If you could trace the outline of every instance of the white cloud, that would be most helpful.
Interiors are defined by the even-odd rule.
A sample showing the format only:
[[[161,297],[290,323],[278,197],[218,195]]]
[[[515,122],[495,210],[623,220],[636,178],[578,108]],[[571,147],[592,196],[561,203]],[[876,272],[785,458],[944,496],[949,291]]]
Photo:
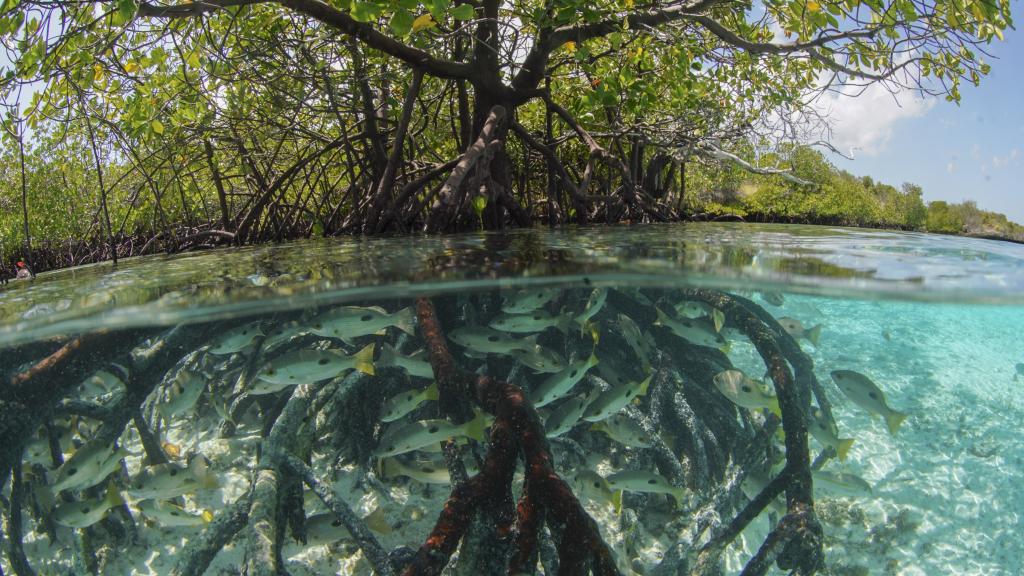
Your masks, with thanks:
[[[1017,159],[1019,155],[1019,150],[1016,148],[1012,148],[1006,156],[993,156],[990,163],[992,169],[1000,169],[1005,168],[1011,165],[1017,165]]]
[[[947,173],[952,174],[956,171],[956,166],[955,162],[949,162],[946,167]]]
[[[880,84],[873,84],[859,93],[851,89],[840,93],[828,93],[816,102],[816,106],[827,115],[832,126],[832,142],[839,150],[850,153],[857,152],[871,156],[877,155],[885,150],[892,137],[894,129],[900,120],[922,116],[934,106],[934,99],[923,99],[904,92],[895,96]]]

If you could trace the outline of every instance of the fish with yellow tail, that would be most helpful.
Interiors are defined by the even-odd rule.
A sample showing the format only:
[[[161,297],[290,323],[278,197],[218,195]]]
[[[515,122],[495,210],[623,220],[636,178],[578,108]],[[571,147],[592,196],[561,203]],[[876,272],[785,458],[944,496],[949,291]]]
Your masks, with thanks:
[[[598,422],[612,416],[636,398],[646,394],[652,375],[648,375],[645,379],[639,382],[627,382],[621,385],[613,387],[605,391],[589,405],[583,416],[584,420],[591,422]]]
[[[640,360],[643,371],[646,374],[651,372],[650,358],[652,354],[651,346],[644,334],[636,323],[629,317],[620,313],[617,317],[617,322],[621,335]]]
[[[571,430],[580,420],[590,403],[594,401],[602,391],[596,387],[588,393],[583,393],[565,400],[547,417],[544,424],[547,437],[551,438],[559,436]]]
[[[463,424],[455,424],[445,419],[433,419],[394,425],[388,428],[382,436],[374,456],[379,457],[393,456],[416,450],[428,445],[438,443],[448,438],[465,436],[480,441],[484,440],[484,429],[491,423],[491,418],[482,412],[477,412],[473,419]]]
[[[372,376],[375,372],[373,363],[374,345],[371,343],[353,355],[347,356],[339,350],[299,350],[287,353],[275,359],[257,372],[257,379],[248,390],[249,394],[257,395],[274,393],[299,384],[312,383],[336,377],[349,370],[354,369]]]
[[[717,332],[712,324],[701,319],[679,318],[671,318],[660,309],[656,307],[657,319],[654,324],[658,326],[663,326],[678,336],[696,345],[719,349],[724,352],[728,352],[729,344],[722,335]]]
[[[588,329],[594,330],[591,324],[591,319],[603,308],[607,300],[608,288],[596,288],[591,292],[583,311],[574,318],[575,322],[579,324],[581,328],[581,336],[585,334]]]
[[[605,478],[593,471],[588,469],[582,469],[573,476],[574,483],[579,488],[582,495],[591,500],[599,502],[605,502],[613,505],[617,511],[621,508],[622,491],[613,490]]]
[[[589,357],[572,363],[561,371],[546,378],[530,395],[531,400],[536,408],[542,407],[558,399],[568,395],[576,384],[585,376],[588,370],[599,363],[598,358],[592,353]]]
[[[166,388],[162,401],[156,405],[156,408],[165,419],[171,420],[193,408],[206,387],[206,379],[189,369],[181,369]]]
[[[145,468],[130,481],[127,491],[128,495],[136,499],[168,499],[195,492],[201,489],[213,489],[220,486],[215,477],[207,472],[204,465],[200,465],[202,456],[197,456],[191,465],[187,467],[174,463],[168,463],[153,465]]]
[[[558,373],[566,367],[566,360],[553,350],[538,345],[529,350],[515,350],[511,351],[511,355],[515,357],[518,362],[536,372],[547,373]]]
[[[421,353],[408,356],[402,356],[389,344],[383,343],[381,347],[381,352],[376,364],[381,367],[398,367],[404,369],[409,376],[432,379],[434,376],[432,367],[429,362],[425,359],[425,355]]]
[[[765,408],[777,415],[781,415],[777,397],[769,394],[764,384],[747,376],[740,370],[731,369],[720,372],[713,377],[713,383],[720,392],[733,403],[740,407],[754,410]]]
[[[677,504],[681,505],[685,502],[686,488],[673,486],[667,479],[656,473],[640,470],[616,472],[605,478],[611,490],[616,490],[646,493],[655,493],[666,494],[674,498]]]
[[[428,401],[436,401],[439,396],[437,384],[436,381],[426,388],[421,390],[409,390],[398,394],[386,400],[382,407],[380,419],[384,422],[392,422],[399,419],[412,411],[421,404]]]
[[[331,310],[313,318],[307,328],[311,333],[328,338],[337,338],[350,345],[355,338],[367,335],[384,335],[387,327],[394,327],[410,335],[415,335],[414,319],[413,310],[409,307],[390,314],[380,307],[366,307],[342,306]]]
[[[54,493],[64,490],[83,490],[101,483],[110,474],[119,468],[121,459],[130,454],[127,450],[112,443],[100,443],[93,441],[82,446],[56,470],[55,480],[51,488]]]
[[[891,435],[895,435],[901,425],[908,415],[894,410],[888,406],[884,392],[865,375],[851,370],[835,370],[830,373],[832,378],[841,391],[856,404],[871,414],[883,417],[886,421],[887,427]]]
[[[604,420],[596,423],[592,426],[593,430],[603,432],[612,439],[626,446],[637,448],[649,448],[651,444],[651,436],[638,423],[624,414],[616,414]]]
[[[816,347],[818,346],[822,325],[817,325],[812,328],[807,329],[800,320],[789,317],[782,317],[777,319],[778,322],[786,332],[796,340],[803,338],[807,340]]]
[[[148,518],[161,526],[170,527],[190,527],[206,525],[214,519],[213,511],[205,510],[198,513],[193,513],[170,501],[152,500],[147,500],[138,504],[138,509]]]
[[[835,449],[840,461],[845,461],[848,455],[850,449],[854,443],[854,439],[847,439],[839,438],[839,433],[838,428],[834,420],[828,419],[820,409],[815,409],[811,412],[811,416],[808,420],[808,432],[823,445],[831,447]]]
[[[60,525],[75,528],[85,528],[97,523],[108,515],[110,508],[124,504],[124,499],[111,481],[103,497],[63,503],[55,507],[51,514],[53,521]]]
[[[725,317],[722,311],[703,302],[689,300],[685,300],[675,306],[677,314],[683,317],[697,320],[707,317],[711,319],[716,332],[720,333],[725,321]]]
[[[340,540],[351,538],[351,533],[332,511],[310,515],[305,521],[305,545],[310,546],[317,546],[331,544]],[[393,530],[387,520],[386,515],[383,509],[379,507],[362,519],[369,529],[380,534],[390,534]]]

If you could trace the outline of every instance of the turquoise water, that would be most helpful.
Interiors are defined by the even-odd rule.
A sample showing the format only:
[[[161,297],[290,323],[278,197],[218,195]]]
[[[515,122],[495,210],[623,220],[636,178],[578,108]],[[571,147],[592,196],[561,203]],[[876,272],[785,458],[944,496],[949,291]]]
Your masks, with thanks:
[[[656,308],[679,322],[685,315],[673,309],[702,288],[733,295],[772,316],[821,327],[817,342],[796,338],[830,402],[840,437],[855,439],[846,460],[828,459],[822,470],[856,475],[871,488],[842,492],[816,481],[813,502],[824,533],[823,574],[1020,574],[1024,454],[1019,438],[1023,406],[1024,247],[1010,244],[948,237],[818,227],[689,225],[305,243],[153,258],[41,275],[36,281],[0,288],[0,370],[3,382],[0,446],[4,465],[21,470],[21,540],[28,563],[39,573],[172,574],[211,535],[240,507],[250,513],[211,559],[206,574],[233,574],[260,564],[259,507],[248,505],[253,489],[314,528],[305,545],[291,522],[278,520],[281,564],[292,574],[372,574],[374,564],[364,542],[321,523],[327,507],[306,489],[302,505],[284,488],[253,487],[262,465],[286,480],[290,472],[267,461],[274,422],[287,447],[366,524],[398,568],[426,540],[451,487],[395,473],[428,462],[447,480],[435,441],[395,457],[377,457],[401,424],[442,416],[430,399],[389,423],[382,420],[404,393],[420,391],[432,382],[383,361],[385,344],[408,356],[425,346],[420,326],[338,338],[306,333],[327,313],[356,305],[400,312],[424,294],[433,301],[458,368],[506,379],[532,393],[552,374],[537,371],[538,362],[600,360],[564,398],[541,408],[542,420],[574,398],[589,399],[616,384],[609,367],[627,382],[642,382],[651,363],[649,392],[614,413],[645,425],[682,468],[673,469],[655,447],[629,446],[581,421],[549,443],[559,472],[597,525],[622,574],[690,574],[670,549],[696,552],[745,505],[744,491],[734,489],[706,533],[693,530],[747,448],[771,419],[770,410],[738,408],[716,389],[713,376],[730,368],[760,380],[766,365],[748,338],[737,332],[737,316],[724,315],[726,347],[688,342],[656,323]],[[565,320],[562,327],[537,331],[542,360],[504,351],[487,354],[460,344],[458,329],[493,322],[521,289],[548,289],[551,300],[536,309]],[[374,375],[351,371],[315,381],[308,366],[294,385],[256,396],[268,364],[279,371],[288,352],[333,349],[352,355],[372,344],[376,355]],[[126,451],[85,486],[56,490],[61,473],[45,444],[47,425],[66,459],[85,446],[118,442]],[[133,487],[148,474],[139,429],[148,429],[182,475],[213,480],[171,496],[147,499]],[[895,434],[837,387],[829,373],[842,369],[864,374],[882,390],[890,407],[909,416]],[[589,473],[612,480],[624,471],[656,472],[667,484],[684,488],[678,499],[628,484],[620,508],[585,483]],[[720,556],[717,567],[738,575],[778,520],[778,510],[759,514]],[[61,503],[101,500],[107,490],[127,501],[84,529],[51,524]],[[678,393],[692,406],[705,436],[704,452],[687,444],[689,430],[667,406]],[[486,573],[502,560],[465,548],[456,553],[455,574]],[[15,573],[10,546],[12,483],[4,473],[4,574]],[[77,336],[83,337],[43,379],[16,380]],[[759,464],[743,470],[778,473],[785,451],[778,433]],[[595,290],[607,290],[607,301],[584,328],[570,319],[584,312]],[[200,392],[176,412],[166,408],[178,382]],[[487,453],[487,443],[472,440],[463,458],[472,474]],[[118,376],[99,387],[77,385],[100,368]],[[635,352],[619,315],[629,316],[643,335]],[[184,527],[152,506],[156,502],[191,519]],[[553,519],[541,540],[558,542],[563,527]],[[556,574],[543,545],[537,573]],[[694,471],[704,459],[714,472],[703,478]],[[522,466],[511,486],[513,497],[520,495]],[[825,447],[810,438],[809,461]],[[259,338],[238,335],[246,326],[258,327]],[[143,427],[132,421],[133,406],[140,406]],[[290,409],[304,423],[288,429]],[[296,330],[291,339],[274,336],[281,328]]]

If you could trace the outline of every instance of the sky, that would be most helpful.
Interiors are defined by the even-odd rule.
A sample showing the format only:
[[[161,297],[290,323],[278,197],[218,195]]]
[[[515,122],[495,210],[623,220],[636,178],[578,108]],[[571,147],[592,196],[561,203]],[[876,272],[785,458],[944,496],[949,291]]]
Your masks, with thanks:
[[[977,88],[969,84],[961,88],[962,96],[960,106],[940,98],[914,98],[909,94],[900,95],[897,102],[889,92],[880,87],[874,87],[860,97],[839,97],[830,102],[833,126],[832,144],[849,156],[852,149],[853,161],[834,155],[831,159],[838,168],[899,187],[905,181],[923,186],[925,201],[942,200],[957,202],[974,199],[980,208],[1006,214],[1013,221],[1024,224],[1024,30],[1007,30],[1004,41],[993,40],[989,51],[995,58],[986,58],[993,68]],[[1024,2],[1015,0],[1011,6],[1019,27],[1024,20]]]

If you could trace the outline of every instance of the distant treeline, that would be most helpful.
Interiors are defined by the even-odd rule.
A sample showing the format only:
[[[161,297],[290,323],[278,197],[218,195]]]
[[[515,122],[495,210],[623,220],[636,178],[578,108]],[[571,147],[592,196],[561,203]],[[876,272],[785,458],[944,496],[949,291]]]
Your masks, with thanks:
[[[735,217],[750,221],[832,224],[836,225],[911,230],[1001,239],[1024,242],[1024,226],[1011,221],[1003,214],[980,209],[973,199],[954,204],[943,201],[924,202],[922,186],[906,182],[899,187],[876,181],[868,176],[860,177],[835,167],[817,150],[803,147],[791,154],[792,174],[814,185],[797,185],[776,175],[768,176],[753,174],[734,165],[693,164],[687,173],[687,207],[690,214],[709,219]]]
[[[216,187],[196,173],[161,186],[137,178],[132,184],[111,187],[105,208],[96,187],[95,169],[84,152],[53,154],[43,147],[25,151],[25,207],[22,203],[20,156],[10,149],[0,154],[0,249],[4,269],[12,272],[15,261],[25,259],[38,271],[107,260],[151,253],[194,249],[232,243],[233,235],[222,230]],[[736,163],[693,158],[678,162],[671,179],[658,183],[671,191],[662,199],[672,203],[674,213],[687,220],[742,219],[746,221],[808,223],[913,230],[1024,241],[1024,226],[1009,221],[1004,215],[979,209],[973,200],[954,205],[943,201],[923,202],[921,186],[905,183],[899,188],[837,169],[816,149],[787,150],[785,156],[753,158],[750,150],[737,150],[735,154],[749,162],[790,168],[790,174],[809,184],[798,184],[783,176],[755,174]],[[275,236],[261,241],[332,235],[340,231],[325,230],[316,219],[299,217],[270,224]],[[116,182],[130,173],[130,168],[111,162],[103,168],[109,180]],[[31,240],[31,252],[25,251],[25,208]],[[106,233],[105,222],[109,216],[110,234]]]

